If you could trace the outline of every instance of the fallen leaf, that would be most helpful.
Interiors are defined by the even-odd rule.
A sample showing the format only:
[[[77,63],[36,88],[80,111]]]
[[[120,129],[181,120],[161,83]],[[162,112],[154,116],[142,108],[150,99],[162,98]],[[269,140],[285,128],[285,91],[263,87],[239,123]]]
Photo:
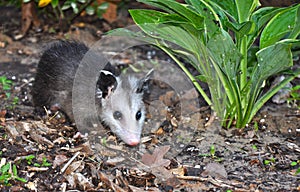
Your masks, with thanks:
[[[125,190],[124,190],[120,187],[111,181],[107,175],[102,172],[99,172],[100,180],[103,182],[114,191],[119,192],[125,192]]]
[[[210,176],[220,179],[227,179],[227,173],[224,166],[222,164],[214,163],[210,163],[206,165],[206,167],[205,171],[200,175],[205,176]]]
[[[84,166],[82,163],[82,161],[74,161],[76,162],[72,162],[68,167],[65,172],[67,175],[72,173],[76,171],[81,171],[77,169],[79,169]]]
[[[38,18],[35,3],[34,1],[29,1],[31,2],[25,3],[23,2],[21,7],[22,11],[22,21],[21,36],[18,38],[21,38],[27,33],[33,23],[33,25],[34,27],[39,28],[41,24],[41,23]]]
[[[3,122],[4,124],[5,120],[5,116],[7,112],[5,109],[4,109],[0,111],[0,122]]]
[[[26,185],[28,189],[30,189],[32,191],[37,191],[36,184],[33,182],[28,182]]]
[[[142,156],[142,158],[141,162],[150,167],[155,167],[168,166],[170,164],[170,160],[166,159],[163,159],[163,156],[169,151],[170,147],[168,144],[167,146],[163,146],[155,148],[155,149],[152,155],[147,153]]]
[[[61,165],[68,160],[67,156],[63,155],[56,155],[54,160],[53,162],[53,166],[54,170],[56,167]]]
[[[94,186],[89,179],[84,176],[84,175],[80,173],[77,173],[73,174],[73,176],[78,187],[79,185],[81,189],[82,188],[84,191],[88,189],[94,188]]]

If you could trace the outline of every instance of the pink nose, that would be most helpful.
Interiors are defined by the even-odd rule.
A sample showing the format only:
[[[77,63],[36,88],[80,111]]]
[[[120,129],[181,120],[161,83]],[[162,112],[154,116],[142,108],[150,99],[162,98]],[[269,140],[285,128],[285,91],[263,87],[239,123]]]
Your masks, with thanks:
[[[127,144],[131,146],[135,146],[139,144],[140,141],[138,140],[131,139],[133,140],[129,140]]]

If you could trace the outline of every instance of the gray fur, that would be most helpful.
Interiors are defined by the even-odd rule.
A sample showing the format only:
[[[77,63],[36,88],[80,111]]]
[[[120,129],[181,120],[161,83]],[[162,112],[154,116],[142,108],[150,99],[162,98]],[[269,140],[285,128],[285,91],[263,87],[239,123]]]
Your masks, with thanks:
[[[145,118],[145,107],[143,101],[143,94],[147,85],[151,72],[141,79],[129,76],[130,77],[117,76],[112,72],[103,70],[100,74],[98,82],[97,81],[98,90],[95,97],[100,97],[101,102],[99,104],[100,114],[101,120],[110,127],[111,131],[119,137],[126,143],[130,145],[134,145],[139,144],[143,125]],[[71,41],[58,41],[60,42],[53,43],[43,54],[39,63],[32,92],[33,100],[34,105],[38,108],[45,106],[54,109],[58,109],[66,113],[72,123],[74,120],[72,109],[72,90],[75,74],[79,64],[85,54],[89,49],[84,44]],[[115,115],[116,112],[120,112]]]

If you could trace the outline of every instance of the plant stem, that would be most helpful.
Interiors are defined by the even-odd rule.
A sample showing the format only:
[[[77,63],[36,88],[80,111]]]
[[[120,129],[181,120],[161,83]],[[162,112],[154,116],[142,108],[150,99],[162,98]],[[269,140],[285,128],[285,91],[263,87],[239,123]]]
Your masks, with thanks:
[[[290,76],[285,78],[281,83],[274,87],[258,100],[255,104],[252,110],[251,109],[251,113],[249,117],[250,118],[244,119],[248,121],[243,123],[244,126],[252,120],[255,115],[262,106],[275,94],[281,89],[284,88],[285,85],[294,79],[297,75],[293,75],[295,76]]]
[[[171,57],[184,72],[192,82],[197,89],[200,93],[201,95],[207,103],[207,104],[211,106],[212,104],[211,100],[210,99],[204,91],[200,85],[197,81],[197,80],[188,70],[179,60],[164,47],[158,44],[155,45],[157,46]]]
[[[242,90],[245,86],[247,82],[247,36],[243,36],[241,41],[240,48],[240,52],[243,56],[243,57],[240,64],[241,75],[240,80],[240,89]]]
[[[240,67],[241,74],[240,79],[240,88],[238,89],[242,90],[244,89],[247,83],[247,61],[248,63],[247,54],[247,37],[248,36],[244,35],[241,40],[240,47],[240,52],[243,56],[242,60],[241,58]],[[245,108],[247,104],[247,95],[241,94],[244,95],[241,99],[242,105],[242,110],[245,109]]]

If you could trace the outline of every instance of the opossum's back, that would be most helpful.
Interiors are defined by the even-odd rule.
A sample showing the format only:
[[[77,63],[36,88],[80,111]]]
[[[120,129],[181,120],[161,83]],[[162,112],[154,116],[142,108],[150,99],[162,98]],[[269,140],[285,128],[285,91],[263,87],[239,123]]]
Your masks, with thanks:
[[[73,88],[73,82],[76,70],[84,55],[88,51],[88,47],[81,43],[76,42],[72,41],[59,41],[50,45],[50,46],[43,54],[38,65],[38,67],[32,92],[33,100],[35,106],[50,106],[56,103],[60,103],[59,101],[71,96],[72,86]]]

